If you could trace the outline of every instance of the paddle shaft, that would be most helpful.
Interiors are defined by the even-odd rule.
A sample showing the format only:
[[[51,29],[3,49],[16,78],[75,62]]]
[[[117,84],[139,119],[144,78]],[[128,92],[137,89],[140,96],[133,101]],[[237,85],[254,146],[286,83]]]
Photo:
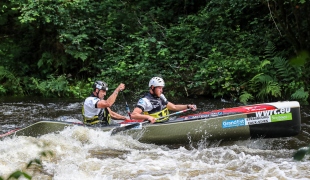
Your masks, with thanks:
[[[123,92],[122,91],[123,96],[126,106],[126,110],[131,120],[132,120],[130,110],[127,102],[125,96]]]
[[[114,128],[111,133],[111,135],[114,135],[119,132],[131,129],[135,127],[140,125],[140,121],[139,123],[134,123],[126,126]],[[186,112],[187,111],[192,110],[190,109],[187,109],[183,110],[170,114],[169,115],[158,118],[155,119],[158,120],[168,117],[182,113]],[[142,122],[142,124],[145,124],[151,122],[149,121],[146,121]]]
[[[179,114],[186,112],[192,109],[189,109],[191,108],[183,110],[173,113],[172,113],[168,115],[161,117],[155,119],[158,120],[168,117]]]

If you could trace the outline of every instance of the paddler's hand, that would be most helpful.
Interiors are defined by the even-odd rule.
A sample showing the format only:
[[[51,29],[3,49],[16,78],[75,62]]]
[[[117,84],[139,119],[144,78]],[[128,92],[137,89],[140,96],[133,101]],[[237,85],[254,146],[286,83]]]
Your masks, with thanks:
[[[149,116],[147,120],[148,121],[151,123],[155,123],[156,119],[154,117],[150,116]]]
[[[124,90],[125,88],[125,84],[122,83],[121,82],[117,88],[118,93],[119,92]]]
[[[197,109],[196,105],[192,104],[188,104],[187,107],[187,108],[192,110],[193,111],[197,110]]]

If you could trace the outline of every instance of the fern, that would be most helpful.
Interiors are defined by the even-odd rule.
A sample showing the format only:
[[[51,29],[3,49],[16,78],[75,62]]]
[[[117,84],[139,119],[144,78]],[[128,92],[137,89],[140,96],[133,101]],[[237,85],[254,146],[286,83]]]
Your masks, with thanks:
[[[300,83],[301,77],[301,73],[299,69],[291,64],[288,60],[277,55],[275,46],[272,42],[268,42],[265,51],[266,57],[270,60],[264,59],[257,67],[253,67],[259,72],[255,76],[250,79],[245,85],[247,92],[240,96],[240,101],[244,102],[248,101],[248,94],[254,94],[260,100],[264,100],[270,98],[274,98],[278,99],[282,97],[282,98],[286,98],[290,96],[294,99],[300,99],[304,101],[309,97],[303,90],[295,90],[301,87],[303,85]],[[294,84],[298,84],[300,86],[295,86]],[[294,92],[294,94],[291,93]]]
[[[253,77],[256,79],[254,79],[255,83],[266,84],[267,84],[271,81],[274,81],[274,79],[270,76],[266,74],[261,74],[258,76]]]
[[[15,76],[9,71],[2,66],[0,66],[0,80],[4,80],[2,79],[6,78],[10,80],[14,80],[15,78]]]
[[[61,96],[66,96],[66,92],[67,92],[69,87],[68,86],[68,82],[65,76],[62,75],[55,78],[51,76],[48,82],[47,82],[49,87],[50,87],[51,92],[54,93],[58,93],[56,94],[60,97]]]
[[[246,104],[248,103],[248,101],[254,98],[251,94],[246,91],[243,91],[240,96],[239,99],[241,103]]]
[[[6,90],[1,84],[0,86],[0,95],[5,95],[6,91]]]
[[[304,88],[302,87],[299,89],[291,95],[291,99],[293,100],[297,100],[302,102],[302,103],[306,105],[307,103],[308,105],[307,100],[309,96],[309,93],[304,91]]]
[[[7,92],[14,92],[16,91],[24,95],[24,92],[22,87],[20,83],[20,78],[18,78],[10,71],[5,68],[6,67],[0,66],[0,83],[2,84],[0,90],[1,91],[0,93],[3,94]]]
[[[255,92],[257,92],[257,97],[261,100],[263,100],[265,96],[266,97],[270,96],[275,97],[281,97],[281,88],[279,84],[270,76],[266,74],[262,73],[260,73],[253,77],[249,82],[249,87]]]
[[[275,45],[270,41],[269,40],[266,46],[265,51],[266,58],[272,58],[277,56],[276,49]]]
[[[258,88],[259,90],[259,85],[256,81],[256,80],[259,76],[263,74],[264,73],[260,73],[256,75],[247,83],[247,86],[251,91],[256,92],[257,92]]]
[[[248,84],[250,89],[255,92],[259,92],[261,88],[263,85],[264,84],[268,84],[269,81],[273,81],[273,80],[270,76],[263,73],[258,73],[260,74],[255,75],[249,82]]]
[[[296,74],[295,70],[290,64],[287,60],[281,57],[274,57],[273,60],[273,64],[276,71],[276,75],[280,81],[290,82],[294,80],[296,76],[294,75]]]
[[[264,60],[260,63],[259,68],[261,71],[262,71],[265,66],[270,64],[272,63],[268,60]]]
[[[45,91],[45,86],[41,83],[40,83],[38,79],[31,77],[30,79],[35,86],[35,88],[34,89],[39,91],[40,94],[44,95],[46,90]]]
[[[36,88],[39,92],[41,94],[45,97],[53,97],[57,96],[59,97],[66,96],[70,95],[68,93],[70,88],[68,84],[69,84],[65,76],[63,75],[61,75],[56,78],[53,76],[49,76],[49,79],[41,82],[35,78],[31,78],[32,82],[35,86]]]
[[[275,97],[280,97],[281,95],[281,88],[278,83],[273,81],[269,81],[268,83],[262,84],[261,90],[260,91],[257,95],[257,97],[263,100],[265,96],[266,97],[270,96]]]

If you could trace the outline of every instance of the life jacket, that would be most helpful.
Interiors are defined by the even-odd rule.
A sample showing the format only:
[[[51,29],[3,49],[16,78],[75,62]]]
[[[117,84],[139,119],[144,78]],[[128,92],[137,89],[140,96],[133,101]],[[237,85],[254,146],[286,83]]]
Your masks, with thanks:
[[[149,115],[155,118],[160,118],[166,116],[168,117],[166,117],[155,121],[158,122],[164,122],[169,120],[168,114],[169,116],[169,111],[166,105],[167,103],[166,101],[161,98],[156,97],[149,93],[148,93],[143,97],[146,98],[151,103],[154,108],[153,109],[149,111],[146,111],[142,112],[146,115]]]
[[[99,111],[98,115],[96,115],[90,118],[85,116],[84,107],[83,105],[82,107],[83,123],[87,125],[94,125],[100,123],[98,124],[105,125],[110,125],[111,123],[111,116],[107,108],[103,108]]]

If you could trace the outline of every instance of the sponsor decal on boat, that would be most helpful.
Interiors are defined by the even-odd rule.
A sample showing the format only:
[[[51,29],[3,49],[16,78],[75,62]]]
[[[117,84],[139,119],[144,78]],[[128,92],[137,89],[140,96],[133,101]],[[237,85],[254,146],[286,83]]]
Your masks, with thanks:
[[[245,125],[252,125],[266,123],[272,122],[270,120],[270,116],[263,116],[259,117],[255,117],[245,118]]]
[[[222,127],[225,128],[230,128],[234,127],[245,126],[245,119],[243,118],[240,119],[230,120],[223,121],[222,123]]]
[[[292,117],[291,108],[280,108],[282,109],[268,110],[264,111],[256,112],[256,117],[243,118],[239,119],[231,120],[227,120],[222,122],[222,127],[225,128],[229,128],[242,126],[259,124],[275,122],[288,121],[293,119]]]
[[[256,117],[267,116],[275,115],[280,114],[290,113],[291,112],[291,108],[289,107],[287,108],[283,108],[272,110],[260,111],[256,112]]]
[[[219,115],[217,112],[211,112],[210,115],[211,117],[215,117]]]
[[[292,113],[285,113],[287,114],[282,114],[272,115],[271,118],[271,122],[276,122],[283,121],[292,120]]]
[[[180,120],[182,118],[184,120],[191,120],[195,119],[208,118],[210,117],[210,114],[204,114],[202,115],[192,115],[179,118]]]

